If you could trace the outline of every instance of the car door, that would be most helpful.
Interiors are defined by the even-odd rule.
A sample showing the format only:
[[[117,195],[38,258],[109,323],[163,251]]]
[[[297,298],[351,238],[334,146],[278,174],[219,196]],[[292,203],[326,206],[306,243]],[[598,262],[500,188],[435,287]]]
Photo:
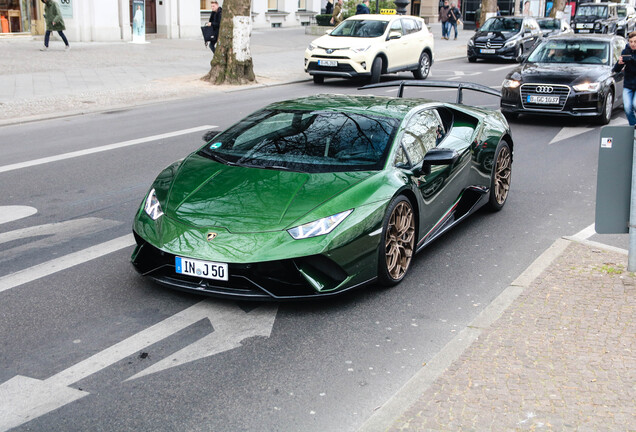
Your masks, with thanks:
[[[444,107],[423,109],[414,114],[408,119],[400,140],[400,147],[395,164],[399,168],[413,169],[422,166],[424,159],[439,150],[453,150],[458,156],[455,162],[443,165],[430,165],[430,171],[418,175],[412,173],[412,180],[419,192],[423,206],[420,212],[420,233],[429,233],[451,208],[463,189],[463,183],[460,171],[464,168],[468,169],[470,158],[470,142],[448,133],[452,130],[452,112]],[[440,109],[445,114],[446,122],[440,115]]]
[[[386,54],[388,60],[387,71],[395,70],[403,67],[407,64],[408,56],[408,38],[405,36],[401,19],[396,19],[391,22],[387,42],[387,50]]]

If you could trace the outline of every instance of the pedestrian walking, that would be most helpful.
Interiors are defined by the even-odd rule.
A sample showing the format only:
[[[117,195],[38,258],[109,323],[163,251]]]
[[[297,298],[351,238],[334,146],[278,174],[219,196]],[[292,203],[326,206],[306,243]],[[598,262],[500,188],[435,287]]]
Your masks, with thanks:
[[[343,18],[343,0],[337,0],[333,11],[331,20],[331,24],[336,26],[342,22]]]
[[[448,0],[444,0],[443,6],[439,8],[439,16],[438,18],[441,23],[442,31],[442,39],[448,39],[449,33],[450,33],[450,29],[448,25],[448,16],[450,9]]]
[[[636,113],[635,115],[636,104],[636,31],[632,31],[628,36],[628,41],[613,69],[614,72],[619,72],[625,67],[623,87],[623,103],[624,111],[630,126],[636,125]]]
[[[460,21],[461,13],[459,9],[457,8],[455,3],[453,2],[449,8],[447,24],[448,28],[447,33],[447,38],[450,38],[451,27],[454,31],[454,38],[456,41],[458,34],[458,30],[457,26]]]
[[[48,50],[51,31],[57,31],[65,44],[65,49],[69,51],[70,47],[69,43],[63,32],[65,29],[65,24],[58,4],[53,0],[41,0],[45,5],[44,14],[46,25],[46,29],[44,41],[44,47],[39,50],[44,51]]]
[[[212,11],[206,26],[211,26],[213,30],[212,38],[206,45],[208,44],[212,52],[215,53],[216,44],[218,40],[219,32],[221,21],[222,8],[219,5],[217,0],[211,0],[211,9]]]

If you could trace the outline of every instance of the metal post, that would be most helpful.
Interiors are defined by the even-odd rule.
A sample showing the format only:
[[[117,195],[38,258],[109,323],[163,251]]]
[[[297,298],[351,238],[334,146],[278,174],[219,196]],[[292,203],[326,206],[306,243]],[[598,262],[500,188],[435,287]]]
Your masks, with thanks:
[[[632,163],[631,195],[630,208],[629,233],[628,267],[628,271],[632,272],[636,272],[636,136],[634,142],[634,149]]]

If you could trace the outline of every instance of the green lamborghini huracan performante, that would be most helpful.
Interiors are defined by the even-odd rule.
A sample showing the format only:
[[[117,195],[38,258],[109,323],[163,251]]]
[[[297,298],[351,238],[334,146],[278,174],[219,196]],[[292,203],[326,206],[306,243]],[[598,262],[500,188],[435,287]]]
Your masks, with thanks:
[[[257,300],[315,298],[333,295],[370,283],[390,286],[399,283],[407,274],[415,253],[482,206],[498,212],[505,204],[510,187],[513,143],[508,125],[501,112],[461,105],[461,92],[464,88],[499,95],[494,89],[470,83],[415,81],[398,83],[400,97],[405,86],[458,87],[458,104],[399,97],[320,95],[274,103],[252,114],[207,141],[203,147],[163,170],[152,184],[135,217],[133,229],[137,244],[131,259],[138,272],[167,287],[209,295]],[[389,86],[397,83],[381,83],[366,87]]]

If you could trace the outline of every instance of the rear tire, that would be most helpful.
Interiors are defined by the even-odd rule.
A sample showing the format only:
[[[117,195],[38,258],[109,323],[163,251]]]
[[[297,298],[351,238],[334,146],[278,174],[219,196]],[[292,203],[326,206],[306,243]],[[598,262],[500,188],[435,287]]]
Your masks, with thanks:
[[[402,280],[408,271],[415,251],[415,239],[416,235],[414,210],[409,199],[401,194],[390,203],[383,221],[382,234],[378,251],[378,279],[380,284],[384,286],[394,286]]]
[[[373,62],[372,64],[370,82],[373,84],[378,83],[380,80],[382,69],[382,59],[378,57],[376,57]]]
[[[413,73],[414,77],[419,80],[423,80],[426,79],[430,72],[431,64],[430,54],[423,52],[420,57],[418,65],[418,69],[414,70]]]
[[[512,153],[510,148],[507,142],[502,140],[499,144],[496,150],[491,174],[490,191],[489,201],[487,205],[488,209],[494,212],[502,209],[506,202],[510,186],[511,175]]]
[[[313,75],[313,82],[316,84],[320,84],[324,83],[324,76],[320,75]]]

